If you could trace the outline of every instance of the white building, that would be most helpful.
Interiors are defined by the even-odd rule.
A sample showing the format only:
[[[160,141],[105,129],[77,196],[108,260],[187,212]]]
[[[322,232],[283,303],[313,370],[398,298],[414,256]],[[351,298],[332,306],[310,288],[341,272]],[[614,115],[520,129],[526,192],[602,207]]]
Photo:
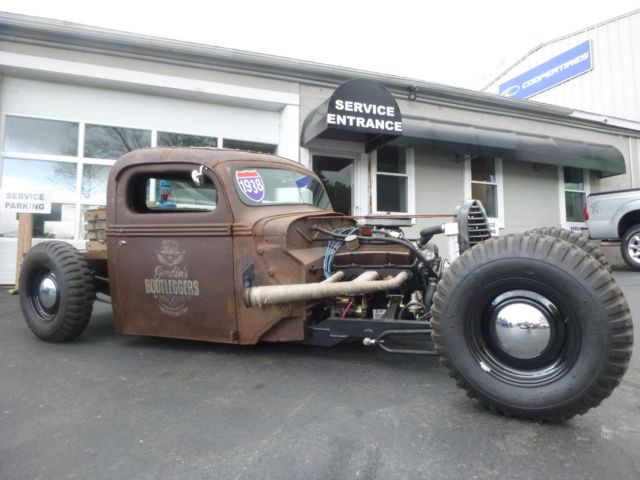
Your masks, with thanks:
[[[581,226],[583,198],[587,192],[639,185],[639,127],[634,122],[602,121],[602,117],[568,108],[508,98],[389,75],[115,31],[28,16],[0,13],[0,188],[27,189],[52,192],[54,204],[53,214],[34,218],[35,239],[61,238],[82,245],[83,241],[82,210],[105,203],[107,172],[120,155],[135,148],[178,145],[214,146],[265,151],[294,159],[314,169],[324,178],[336,209],[354,215],[388,212],[414,214],[450,213],[464,198],[481,198],[500,233],[518,232],[539,226]],[[0,210],[0,285],[14,282],[17,221],[14,213]],[[363,117],[362,124],[339,124],[336,110],[356,103],[380,106],[384,118],[352,111],[347,114]],[[437,221],[418,219],[410,234]]]

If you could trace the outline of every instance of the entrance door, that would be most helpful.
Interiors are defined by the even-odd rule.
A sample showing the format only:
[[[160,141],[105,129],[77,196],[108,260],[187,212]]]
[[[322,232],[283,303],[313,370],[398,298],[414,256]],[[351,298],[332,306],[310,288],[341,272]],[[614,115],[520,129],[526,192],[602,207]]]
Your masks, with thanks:
[[[352,215],[353,209],[354,187],[354,158],[320,155],[313,155],[313,170],[321,179],[326,189],[334,210],[348,215]]]

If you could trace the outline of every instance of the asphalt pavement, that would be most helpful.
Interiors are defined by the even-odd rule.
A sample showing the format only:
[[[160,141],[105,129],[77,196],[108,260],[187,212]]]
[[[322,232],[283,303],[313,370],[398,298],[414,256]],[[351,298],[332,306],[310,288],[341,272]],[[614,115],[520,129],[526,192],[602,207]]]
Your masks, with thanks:
[[[34,338],[21,317],[18,298],[0,292],[0,479],[276,479],[564,479],[640,479],[640,360],[637,352],[621,385],[601,406],[558,426],[504,418],[487,412],[455,385],[435,358],[387,354],[378,349],[351,344],[328,349],[285,344],[268,344],[244,347],[119,335],[114,332],[109,305],[97,304],[89,327],[75,343],[49,344]],[[615,273],[640,325],[640,273],[620,271]]]

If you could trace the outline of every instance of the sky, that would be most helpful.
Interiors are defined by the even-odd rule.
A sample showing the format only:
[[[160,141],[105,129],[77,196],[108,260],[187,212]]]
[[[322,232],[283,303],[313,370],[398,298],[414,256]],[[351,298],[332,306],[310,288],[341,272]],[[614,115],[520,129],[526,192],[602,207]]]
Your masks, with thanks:
[[[540,44],[640,8],[640,0],[620,0],[598,1],[563,0],[509,1],[487,0],[409,1],[405,0],[383,1],[374,0],[268,1],[235,0],[231,1],[175,0],[169,2],[124,0],[95,1],[87,0],[0,0],[0,11],[12,12],[57,19],[118,30],[281,56],[377,72],[479,90],[528,52]]]

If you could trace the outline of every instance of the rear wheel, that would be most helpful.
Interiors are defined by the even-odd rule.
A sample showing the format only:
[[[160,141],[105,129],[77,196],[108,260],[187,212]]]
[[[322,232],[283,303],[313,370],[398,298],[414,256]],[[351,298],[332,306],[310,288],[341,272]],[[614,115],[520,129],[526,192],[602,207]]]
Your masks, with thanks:
[[[493,412],[541,421],[559,421],[587,411],[608,396],[620,381],[629,363],[633,338],[631,316],[625,298],[609,272],[587,252],[564,241],[545,235],[511,235],[481,243],[461,256],[444,275],[434,298],[433,317],[433,339],[442,361],[461,387]]]
[[[72,340],[82,333],[88,324],[92,311],[93,302],[95,295],[93,279],[86,261],[77,249],[68,243],[56,241],[41,242],[33,247],[23,262],[19,284],[20,302],[22,311],[28,326],[36,336],[44,340],[55,342],[62,342]]]
[[[621,241],[621,253],[628,266],[633,270],[640,271],[640,224],[637,224],[627,229]]]
[[[535,229],[525,232],[525,234],[539,234],[546,235],[566,241],[580,248],[592,256],[602,264],[606,268],[611,271],[610,265],[606,257],[597,244],[589,239],[586,235],[566,229],[554,227],[545,227]]]

